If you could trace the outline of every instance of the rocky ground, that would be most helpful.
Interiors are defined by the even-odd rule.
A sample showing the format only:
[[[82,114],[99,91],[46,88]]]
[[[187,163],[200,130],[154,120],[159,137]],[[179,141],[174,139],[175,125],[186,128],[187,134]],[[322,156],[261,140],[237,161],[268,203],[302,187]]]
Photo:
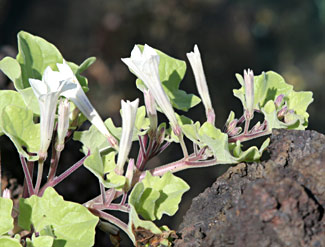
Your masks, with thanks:
[[[325,219],[324,215],[325,201],[325,136],[314,131],[297,131],[275,130],[271,138],[271,144],[268,149],[270,156],[268,160],[260,163],[246,164],[242,163],[229,169],[223,176],[219,177],[213,185],[193,200],[191,207],[184,217],[183,221],[178,230],[181,237],[175,241],[175,246],[190,247],[202,246],[206,247],[213,246],[264,247],[292,246],[296,247],[305,246],[319,247],[325,246]]]

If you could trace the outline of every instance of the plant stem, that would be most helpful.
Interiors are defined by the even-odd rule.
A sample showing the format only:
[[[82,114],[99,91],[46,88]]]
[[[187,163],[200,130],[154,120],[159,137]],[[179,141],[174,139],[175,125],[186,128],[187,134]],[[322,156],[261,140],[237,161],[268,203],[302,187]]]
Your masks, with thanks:
[[[43,160],[39,160],[38,166],[37,177],[35,188],[35,194],[38,194],[40,187],[42,179],[43,174],[44,160],[42,159]]]
[[[24,173],[27,186],[28,190],[29,197],[30,196],[35,194],[35,192],[33,186],[33,185],[30,173],[27,166],[25,159],[22,155],[20,155],[20,159],[23,169]]]
[[[236,142],[238,140],[242,142],[248,141],[260,137],[271,134],[271,131],[260,131],[262,132],[250,133],[244,133],[240,135],[232,137],[229,138],[228,141],[230,143]]]
[[[105,205],[106,205],[106,201],[107,203],[106,198],[105,189],[103,184],[99,181],[100,190],[102,197],[102,204]]]
[[[90,205],[92,206],[88,208],[92,208],[100,210],[110,210],[119,211],[127,213],[130,211],[130,207],[127,205],[115,204],[117,203],[111,203],[110,205],[96,204]]]
[[[74,172],[80,167],[82,166],[85,160],[90,154],[90,150],[89,150],[87,155],[85,156],[60,175],[59,176],[54,178],[53,180],[48,182],[43,186],[39,192],[40,197],[43,194],[46,188],[50,187],[54,187],[65,179]]]
[[[55,145],[54,143],[52,146],[52,155],[50,165],[49,173],[47,181],[52,181],[56,174],[57,169],[61,153],[61,152],[56,150]]]
[[[95,215],[101,218],[106,220],[115,225],[125,232],[134,243],[134,237],[131,231],[129,230],[128,225],[119,219],[115,217],[114,216],[99,210],[91,208],[88,209]]]

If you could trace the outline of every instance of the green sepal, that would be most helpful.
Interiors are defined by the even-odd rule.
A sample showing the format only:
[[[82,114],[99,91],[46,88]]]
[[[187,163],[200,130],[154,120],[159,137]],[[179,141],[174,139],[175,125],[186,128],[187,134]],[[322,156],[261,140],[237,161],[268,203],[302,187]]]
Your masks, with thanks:
[[[25,107],[22,107],[14,105],[9,105],[3,109],[1,114],[0,125],[4,134],[8,136],[14,144],[18,152],[30,161],[34,161],[38,159],[38,157],[36,154],[39,150],[40,146],[40,125],[33,122],[33,112]],[[36,155],[30,155],[29,153],[33,153]],[[28,153],[24,149],[24,147],[27,149]]]
[[[126,182],[126,178],[123,176],[117,175],[114,170],[115,170],[116,166],[115,159],[116,153],[114,150],[110,150],[107,154],[101,156],[98,149],[96,148],[91,154],[84,162],[84,166],[93,173],[106,188],[115,188],[119,189],[123,187],[124,186]]]
[[[52,234],[55,236],[53,244],[55,246],[65,247],[84,246],[94,246],[95,228],[99,219],[87,210],[88,209],[81,205],[76,203],[65,201],[63,199],[52,187],[48,187],[41,198],[34,195],[26,199],[21,198],[19,204],[20,214],[18,218],[18,222],[19,226],[26,230],[30,230],[31,224],[35,229],[35,231],[40,233],[40,236],[48,236],[53,237]],[[53,230],[53,233],[49,233],[49,228]]]
[[[13,206],[13,200],[1,197],[0,198],[0,217],[1,221],[0,228],[0,236],[8,233],[8,231],[12,230],[14,226],[13,225],[13,219],[11,215],[12,210]],[[0,242],[1,244],[1,240]]]
[[[186,64],[184,61],[171,57],[164,53],[156,49],[157,52],[160,58],[159,69],[159,75],[163,88],[170,100],[174,108],[184,111],[187,111],[201,102],[200,98],[192,94],[188,94],[184,91],[179,89],[180,84],[185,75],[186,69]],[[146,88],[143,82],[139,79],[137,79],[136,84],[138,88],[142,91]],[[142,51],[144,47],[142,44],[138,46]]]
[[[179,203],[180,203],[182,195],[190,188],[186,182],[170,173],[171,172],[166,173],[161,177],[151,175],[150,172],[146,172],[145,178],[140,182],[135,185],[130,195],[129,202],[144,219],[151,220],[161,219],[164,213],[171,216],[177,212]]]

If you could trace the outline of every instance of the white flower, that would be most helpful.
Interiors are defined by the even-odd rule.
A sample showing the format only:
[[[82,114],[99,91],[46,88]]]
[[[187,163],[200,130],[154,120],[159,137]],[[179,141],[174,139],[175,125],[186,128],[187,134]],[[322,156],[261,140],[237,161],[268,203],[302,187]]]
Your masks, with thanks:
[[[244,79],[245,93],[246,105],[249,117],[251,118],[253,117],[254,109],[254,75],[252,70],[248,69],[247,72],[245,69],[244,72]]]
[[[116,166],[117,173],[121,175],[123,172],[123,168],[126,161],[128,157],[132,144],[133,133],[136,117],[138,106],[139,101],[137,98],[136,100],[132,102],[128,101],[126,102],[122,100],[121,102],[122,108],[122,133],[119,148],[119,152],[117,162],[117,168]]]
[[[196,83],[197,88],[200,95],[206,111],[206,115],[209,116],[209,115],[212,110],[214,115],[214,111],[212,106],[208,88],[204,72],[200,53],[197,45],[195,45],[194,48],[194,52],[191,52],[186,54],[188,58],[193,71]],[[214,124],[214,120],[213,118],[213,122]]]
[[[135,74],[138,78],[142,80],[153,96],[157,104],[169,120],[174,131],[178,129],[178,125],[175,113],[170,102],[170,101],[163,88],[159,76],[159,67],[160,57],[154,49],[147,45],[145,45],[142,54],[138,46],[134,46],[130,58],[123,58],[122,60],[129,68],[131,72]]]
[[[66,82],[64,89],[61,94],[62,95],[72,101],[78,108],[95,127],[106,137],[107,137],[110,143],[113,147],[117,147],[117,142],[115,138],[110,134],[103,121],[95,109],[90,102],[88,98],[84,92],[76,77],[70,67],[63,60],[63,64],[57,64],[59,71],[63,77]]]
[[[40,158],[45,160],[47,156],[47,151],[51,141],[54,127],[55,114],[56,110],[57,104],[58,99],[66,83],[66,82],[62,80],[62,75],[58,72],[54,71],[49,67],[47,67],[44,72],[42,80],[33,79],[29,79],[29,82],[32,88],[34,93],[38,99],[40,111],[40,125],[41,137],[40,148],[39,152]]]
[[[70,106],[69,102],[67,99],[63,100],[61,99],[58,110],[58,118],[57,135],[57,139],[56,148],[58,151],[62,151],[64,147],[64,145],[65,137],[68,131],[69,126],[69,122]]]

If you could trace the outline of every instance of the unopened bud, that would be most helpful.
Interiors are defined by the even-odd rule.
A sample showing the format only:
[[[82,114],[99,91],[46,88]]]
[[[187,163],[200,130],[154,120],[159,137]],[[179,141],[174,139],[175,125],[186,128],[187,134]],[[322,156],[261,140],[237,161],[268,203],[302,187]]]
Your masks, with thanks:
[[[277,108],[278,108],[282,105],[284,97],[284,94],[280,94],[279,97],[278,95],[274,102]]]
[[[277,112],[277,115],[278,119],[282,120],[284,116],[287,112],[288,108],[287,110],[287,106],[284,106],[282,109]]]
[[[254,75],[252,70],[248,69],[247,72],[245,69],[244,72],[244,79],[245,93],[246,105],[249,116],[251,118],[253,117],[254,109]]]

